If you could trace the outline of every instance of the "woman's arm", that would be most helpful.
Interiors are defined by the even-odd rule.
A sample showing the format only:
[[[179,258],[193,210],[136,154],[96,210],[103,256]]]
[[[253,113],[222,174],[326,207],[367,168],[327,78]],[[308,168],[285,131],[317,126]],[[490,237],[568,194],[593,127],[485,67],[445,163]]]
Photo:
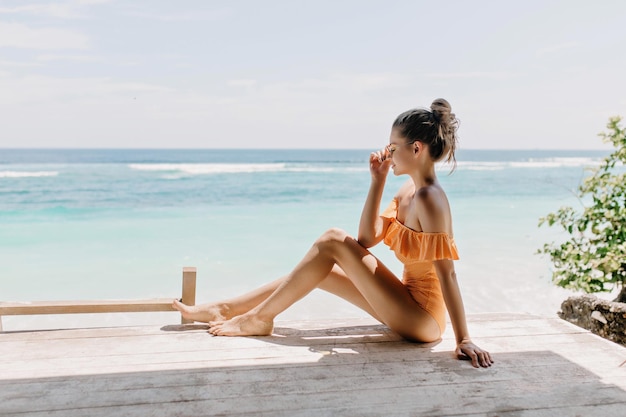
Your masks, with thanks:
[[[444,299],[455,335],[457,345],[456,354],[461,359],[470,359],[474,367],[482,366],[487,367],[493,363],[489,352],[483,350],[474,344],[471,340],[467,326],[464,307],[454,268],[454,264],[452,260],[441,260],[434,262],[439,279]]]
[[[471,340],[467,326],[464,306],[454,267],[454,262],[450,260],[439,260],[434,262],[435,267],[439,280],[442,292],[455,335],[457,345],[456,354],[460,359],[471,359],[473,367],[489,367],[493,362],[489,353],[476,346]],[[424,232],[431,233],[446,233],[451,236],[451,216],[448,203],[441,188],[434,186],[424,188],[417,193],[420,211],[419,220]]]
[[[371,182],[367,197],[363,208],[359,224],[358,237],[358,242],[363,246],[367,248],[374,246],[382,240],[387,225],[383,218],[379,216],[380,205],[388,171],[390,166],[391,160],[386,157],[386,149],[385,151],[373,152],[370,156],[369,162],[371,177]]]

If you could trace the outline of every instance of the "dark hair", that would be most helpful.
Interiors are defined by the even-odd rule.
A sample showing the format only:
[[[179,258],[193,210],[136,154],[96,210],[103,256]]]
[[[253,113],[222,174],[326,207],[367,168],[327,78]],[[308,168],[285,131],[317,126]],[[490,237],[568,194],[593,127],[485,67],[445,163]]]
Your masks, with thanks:
[[[433,101],[430,107],[430,111],[426,109],[415,109],[409,110],[399,115],[393,123],[393,128],[398,129],[401,135],[410,143],[418,141],[428,145],[431,158],[436,162],[445,158],[445,162],[453,162],[453,171],[456,166],[456,162],[455,153],[458,140],[456,132],[459,126],[459,122],[451,111],[451,105],[444,99],[439,98]]]

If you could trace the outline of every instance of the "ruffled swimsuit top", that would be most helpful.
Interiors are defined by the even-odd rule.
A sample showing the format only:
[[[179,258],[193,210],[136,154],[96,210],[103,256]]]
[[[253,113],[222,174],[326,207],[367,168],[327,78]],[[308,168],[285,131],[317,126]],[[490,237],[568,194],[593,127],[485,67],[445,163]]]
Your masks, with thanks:
[[[398,259],[408,268],[412,270],[418,266],[425,265],[432,265],[432,261],[446,259],[459,260],[458,251],[453,239],[446,233],[429,233],[416,231],[404,225],[397,218],[397,212],[398,202],[395,198],[381,216],[390,220],[390,224],[384,237],[384,243],[390,247],[395,253]]]
[[[457,248],[453,239],[446,233],[429,233],[416,231],[402,224],[397,218],[398,201],[395,197],[381,216],[390,220],[383,242],[393,251],[398,259],[403,263],[404,267],[402,282],[407,286],[415,301],[435,318],[442,330],[445,326],[445,306],[438,278],[433,261],[448,259],[455,260],[459,259]]]

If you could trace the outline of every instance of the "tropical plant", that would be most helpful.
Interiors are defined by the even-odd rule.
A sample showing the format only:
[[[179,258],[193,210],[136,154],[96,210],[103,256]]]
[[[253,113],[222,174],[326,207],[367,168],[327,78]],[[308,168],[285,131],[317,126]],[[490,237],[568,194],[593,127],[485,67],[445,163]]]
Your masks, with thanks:
[[[591,175],[584,179],[577,192],[583,211],[577,211],[570,207],[564,207],[539,219],[539,226],[546,224],[550,226],[558,225],[572,237],[564,242],[546,244],[538,252],[550,256],[553,266],[553,282],[559,286],[583,291],[589,293],[606,292],[621,287],[621,291],[615,301],[626,302],[626,132],[619,117],[612,117],[607,124],[608,131],[599,135],[605,142],[612,143],[615,149],[609,156],[603,159],[600,166],[592,170]]]

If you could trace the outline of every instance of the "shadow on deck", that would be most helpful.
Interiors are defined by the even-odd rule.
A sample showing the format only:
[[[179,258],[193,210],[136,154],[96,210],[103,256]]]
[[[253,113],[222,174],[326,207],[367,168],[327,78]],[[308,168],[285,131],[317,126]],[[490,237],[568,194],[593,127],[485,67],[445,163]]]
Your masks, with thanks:
[[[62,330],[49,332],[17,332],[0,334],[0,365],[3,371],[0,377],[0,415],[93,416],[127,415],[138,416],[266,415],[363,416],[395,415],[566,416],[623,416],[626,406],[626,349],[559,320],[520,315],[482,315],[470,317],[470,327],[476,341],[493,353],[496,363],[490,369],[474,369],[468,362],[455,360],[451,330],[440,342],[426,345],[407,342],[372,320],[278,323],[273,337],[221,338],[209,336],[202,325]]]

